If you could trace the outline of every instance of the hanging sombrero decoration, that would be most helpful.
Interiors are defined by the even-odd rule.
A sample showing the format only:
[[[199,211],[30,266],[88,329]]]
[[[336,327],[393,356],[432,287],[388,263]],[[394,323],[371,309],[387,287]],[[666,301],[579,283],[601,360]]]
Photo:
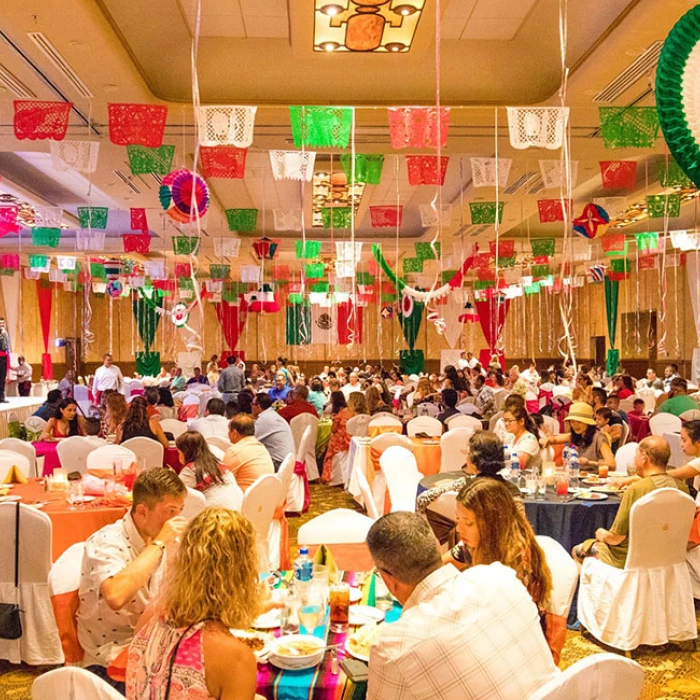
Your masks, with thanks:
[[[414,310],[414,302],[413,298],[409,295],[403,294],[401,302],[401,314],[405,319],[410,318]]]
[[[600,206],[593,203],[588,203],[584,208],[582,214],[573,220],[573,228],[575,232],[584,237],[590,239],[594,239],[603,235],[606,231],[610,221],[609,216],[605,210]]]
[[[262,284],[253,292],[248,293],[244,295],[245,301],[248,303],[248,312],[261,312],[274,313],[280,310],[280,305],[272,289],[271,285],[267,284]]]
[[[184,327],[187,323],[189,319],[189,307],[183,303],[178,303],[173,306],[170,313],[173,324],[177,327]]]
[[[186,169],[181,169],[172,172],[163,178],[159,193],[160,202],[162,207],[171,218],[181,223],[187,223],[198,218],[202,218],[207,212],[210,199],[209,191],[205,181],[199,176]]]
[[[695,184],[700,186],[700,6],[695,6],[680,18],[667,36],[659,58],[656,75],[656,103],[659,122],[670,151],[682,169]]]

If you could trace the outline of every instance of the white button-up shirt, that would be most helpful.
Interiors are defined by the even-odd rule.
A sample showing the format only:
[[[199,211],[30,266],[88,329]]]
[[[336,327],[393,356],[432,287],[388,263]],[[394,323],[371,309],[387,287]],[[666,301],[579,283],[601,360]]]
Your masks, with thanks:
[[[414,590],[397,622],[383,625],[371,648],[367,700],[525,700],[537,689],[558,673],[541,627],[537,607],[513,570],[499,563],[471,568],[461,573],[449,565],[441,567],[423,580]]]
[[[123,382],[123,377],[120,369],[116,365],[106,366],[102,365],[96,369],[93,381],[93,391],[119,390]]]
[[[95,664],[107,667],[133,639],[136,624],[151,598],[156,594],[164,565],[165,557],[146,585],[137,591],[131,600],[119,610],[110,609],[99,590],[105,580],[117,574],[138,557],[146,545],[138,531],[129,512],[122,519],[99,530],[86,541],[82,563],[77,620],[78,639],[85,652],[85,665]]]
[[[224,416],[212,414],[205,417],[188,420],[188,429],[192,431],[197,431],[205,437],[219,436],[228,439],[228,431],[229,421]]]

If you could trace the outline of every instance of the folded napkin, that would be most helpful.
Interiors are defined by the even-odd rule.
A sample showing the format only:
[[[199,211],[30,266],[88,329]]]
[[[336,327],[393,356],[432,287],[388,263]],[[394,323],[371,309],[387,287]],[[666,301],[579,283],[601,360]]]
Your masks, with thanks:
[[[17,465],[13,465],[8,471],[2,483],[15,483],[24,484],[29,483],[27,479],[23,474]]]
[[[130,508],[132,504],[132,499],[131,494],[110,494],[110,496],[102,498],[94,502],[94,505],[108,507],[121,507]]]
[[[105,492],[105,481],[90,474],[87,474],[82,477],[83,491],[84,495],[97,496],[103,496]]]
[[[325,545],[321,545],[314,554],[313,561],[314,564],[325,565],[327,568],[329,578],[328,579],[330,583],[336,582],[337,570],[337,565],[333,556],[329,548]]]

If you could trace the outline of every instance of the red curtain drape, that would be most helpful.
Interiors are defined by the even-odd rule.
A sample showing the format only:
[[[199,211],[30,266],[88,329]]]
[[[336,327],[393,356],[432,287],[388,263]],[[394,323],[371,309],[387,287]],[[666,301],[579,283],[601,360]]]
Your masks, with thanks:
[[[52,295],[53,287],[52,283],[41,279],[37,281],[37,291],[38,303],[44,343],[44,352],[42,355],[42,376],[46,379],[53,379],[53,370],[51,356],[48,350],[51,323]]]
[[[342,302],[337,305],[337,317],[338,339],[339,344],[346,345],[350,343],[352,333],[353,337],[352,340],[354,344],[358,344],[362,343],[363,326],[363,308],[355,306],[353,315],[352,310],[353,305],[351,301]]]
[[[475,305],[479,318],[482,330],[488,346],[489,356],[496,354],[496,348],[500,335],[502,334],[510,304],[510,300],[498,296],[495,294],[484,301],[476,301]],[[499,359],[503,365],[506,359],[499,354]]]
[[[235,350],[247,318],[248,305],[243,297],[237,304],[224,301],[215,304],[216,311],[218,320],[221,326],[224,337],[231,351]]]

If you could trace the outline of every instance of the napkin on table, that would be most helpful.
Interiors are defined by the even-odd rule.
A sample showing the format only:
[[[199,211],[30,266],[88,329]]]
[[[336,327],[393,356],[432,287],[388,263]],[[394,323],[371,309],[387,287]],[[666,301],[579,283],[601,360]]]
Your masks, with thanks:
[[[29,483],[27,479],[23,474],[17,465],[13,465],[8,471],[2,483],[15,483],[24,484]]]

